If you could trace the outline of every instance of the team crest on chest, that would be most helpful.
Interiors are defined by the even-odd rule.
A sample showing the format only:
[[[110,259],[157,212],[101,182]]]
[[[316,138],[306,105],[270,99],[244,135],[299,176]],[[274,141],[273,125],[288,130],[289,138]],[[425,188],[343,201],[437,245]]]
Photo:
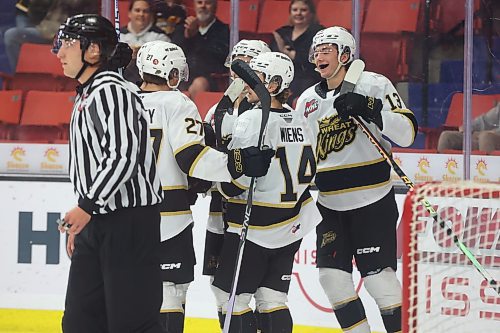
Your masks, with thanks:
[[[326,159],[329,153],[341,151],[346,146],[353,142],[355,138],[357,126],[352,120],[342,121],[337,114],[323,119],[319,121],[319,132],[317,138],[317,155],[319,159],[324,160]]]
[[[308,100],[305,104],[305,107],[304,116],[307,118],[309,114],[310,114],[318,110],[319,106],[319,103],[317,99],[313,99],[309,101]]]

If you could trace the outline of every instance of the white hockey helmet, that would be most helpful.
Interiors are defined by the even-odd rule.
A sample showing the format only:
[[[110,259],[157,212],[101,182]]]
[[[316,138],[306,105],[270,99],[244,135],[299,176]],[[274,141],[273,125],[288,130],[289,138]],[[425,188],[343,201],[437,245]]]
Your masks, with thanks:
[[[285,89],[289,87],[294,77],[294,66],[292,60],[286,55],[280,52],[265,52],[267,53],[262,53],[250,61],[250,65],[251,69],[264,74],[264,83],[267,85],[277,79],[280,84],[279,91],[270,95],[276,96]]]
[[[171,88],[175,89],[181,81],[187,81],[189,77],[189,71],[185,55],[181,48],[175,44],[163,41],[153,41],[146,43],[139,49],[136,62],[141,78],[143,78],[143,74],[145,73],[153,75],[169,80],[169,76],[173,70],[177,70],[179,77],[179,81],[177,85],[173,87],[169,85]]]
[[[324,44],[336,44],[338,51],[338,60],[340,64],[346,65],[354,60],[354,56],[356,49],[356,42],[353,36],[344,27],[334,26],[318,31],[313,38],[311,49],[309,56],[309,61],[314,63],[314,54],[318,46]],[[349,53],[349,59],[345,62],[341,62],[341,56],[345,53]]]
[[[257,56],[262,53],[271,51],[267,43],[263,41],[259,40],[249,40],[243,39],[236,44],[233,48],[231,54],[227,58],[225,64],[226,67],[230,67],[233,60],[238,56],[244,56],[248,57],[253,58]]]

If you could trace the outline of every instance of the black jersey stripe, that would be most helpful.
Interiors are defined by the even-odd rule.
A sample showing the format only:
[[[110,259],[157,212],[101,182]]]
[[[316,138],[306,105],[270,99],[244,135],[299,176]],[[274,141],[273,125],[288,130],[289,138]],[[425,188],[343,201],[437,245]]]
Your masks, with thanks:
[[[320,171],[316,174],[316,178],[315,182],[318,188],[322,192],[327,192],[346,191],[367,188],[385,184],[390,178],[390,174],[391,168],[384,159],[380,161],[372,164],[360,165],[349,168],[335,169],[324,171]]]
[[[192,166],[206,147],[203,145],[198,143],[194,143],[189,145],[183,149],[175,152],[175,158],[181,170],[188,175]]]
[[[272,206],[262,206],[257,203],[253,203],[249,224],[252,226],[263,227],[271,227],[289,220],[296,218],[300,213],[301,208],[303,204],[312,200],[312,199],[309,189],[306,189],[302,195],[293,207],[287,207],[285,204],[282,208],[278,205]],[[227,212],[225,218],[227,222],[232,224],[241,225],[243,221],[246,205],[244,202],[234,202],[230,201],[227,205]]]
[[[170,189],[163,191],[164,200],[160,205],[160,211],[163,213],[181,212],[190,210],[190,207],[188,199],[187,190],[185,189]]]
[[[222,195],[217,191],[212,191],[211,194],[211,199],[209,209],[210,213],[222,213]]]

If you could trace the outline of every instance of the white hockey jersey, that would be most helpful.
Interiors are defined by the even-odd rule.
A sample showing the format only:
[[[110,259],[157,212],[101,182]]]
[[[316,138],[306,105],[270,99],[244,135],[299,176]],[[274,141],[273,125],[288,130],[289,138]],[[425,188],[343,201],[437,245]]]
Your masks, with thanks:
[[[266,133],[264,139],[264,145],[273,148],[276,152],[266,175],[256,179],[255,189],[247,239],[261,246],[268,248],[279,248],[295,242],[303,237],[321,221],[321,216],[309,192],[309,187],[316,171],[316,160],[314,150],[314,138],[303,119],[295,113],[286,109],[280,110],[272,109],[270,113]],[[220,192],[228,198],[226,218],[228,225],[228,232],[240,233],[243,220],[250,181],[249,177],[243,176],[229,184],[225,183],[219,185]],[[244,148],[251,146],[257,146],[262,113],[260,109],[252,109],[239,116],[234,124],[232,134],[232,140],[229,144],[228,149]]]
[[[188,200],[187,193],[188,186],[187,175],[194,177],[211,181],[222,181],[229,182],[231,177],[227,169],[227,155],[204,145],[203,127],[202,122],[195,104],[180,91],[159,91],[155,92],[139,92],[147,113],[147,118],[150,122],[151,139],[157,160],[157,172],[159,173],[164,193],[164,198],[161,208],[161,241],[167,240],[175,236],[187,227],[193,220]]]
[[[307,89],[298,99],[296,109],[308,122],[317,140],[317,149],[318,167],[315,183],[319,190],[318,202],[329,209],[342,211],[359,208],[377,201],[386,195],[392,187],[390,176],[391,168],[368,138],[352,120],[342,121],[333,106],[335,100],[338,96],[339,89],[328,91],[324,81]],[[392,144],[381,136],[385,136],[401,146],[408,146],[413,142],[418,128],[416,120],[412,112],[408,110],[392,83],[384,76],[370,72],[363,72],[353,92],[367,96],[371,96],[382,100],[383,108],[381,112],[383,123],[382,131],[373,123],[367,124],[368,128],[389,152]]]

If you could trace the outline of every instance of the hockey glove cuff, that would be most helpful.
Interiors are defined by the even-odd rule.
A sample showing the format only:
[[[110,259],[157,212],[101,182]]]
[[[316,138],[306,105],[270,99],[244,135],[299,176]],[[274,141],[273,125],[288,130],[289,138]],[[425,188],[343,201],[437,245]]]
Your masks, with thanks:
[[[375,123],[381,131],[383,129],[383,125],[381,113],[382,107],[382,102],[380,99],[351,92],[349,92],[336,98],[334,103],[334,107],[343,121],[347,121],[350,116],[361,116],[366,121]]]
[[[261,177],[267,174],[272,158],[274,157],[275,151],[271,149],[260,150],[260,149],[254,146],[246,148],[230,150],[228,153],[228,162],[227,167],[233,179],[237,179],[243,175],[243,174],[249,177]]]

